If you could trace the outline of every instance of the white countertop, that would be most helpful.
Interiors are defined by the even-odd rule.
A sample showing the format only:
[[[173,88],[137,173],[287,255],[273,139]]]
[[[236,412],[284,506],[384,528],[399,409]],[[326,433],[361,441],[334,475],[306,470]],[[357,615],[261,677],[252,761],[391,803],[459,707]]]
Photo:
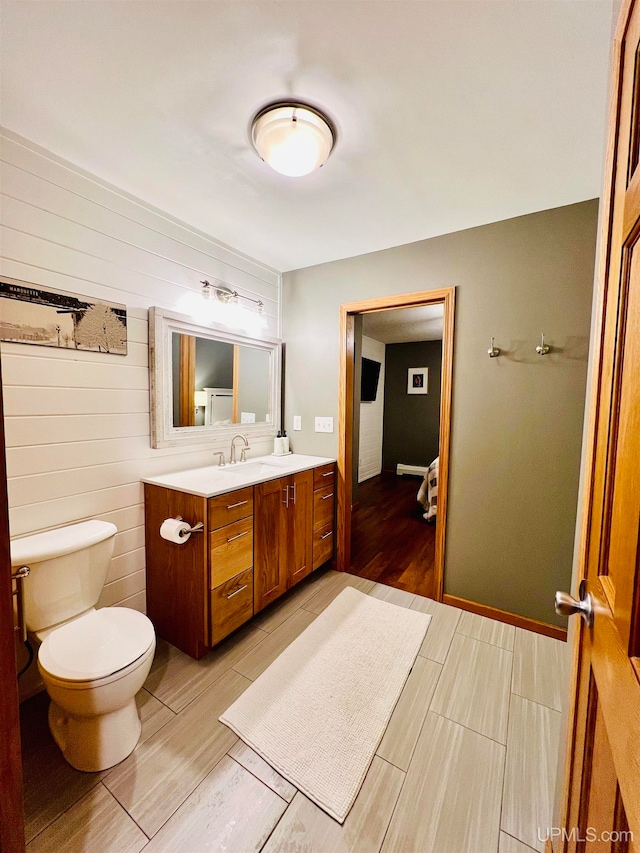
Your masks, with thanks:
[[[318,466],[335,462],[336,459],[293,453],[281,456],[270,455],[247,459],[247,461],[221,467],[216,464],[210,466],[182,471],[148,478],[142,478],[142,482],[207,498],[212,497],[238,489],[314,468]]]

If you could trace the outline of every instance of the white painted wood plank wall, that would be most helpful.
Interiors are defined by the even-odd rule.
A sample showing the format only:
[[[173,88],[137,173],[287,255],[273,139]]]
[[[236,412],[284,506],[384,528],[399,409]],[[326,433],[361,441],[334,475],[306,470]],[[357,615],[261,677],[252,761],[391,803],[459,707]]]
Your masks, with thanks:
[[[8,131],[2,131],[0,164],[1,212],[0,220],[1,274],[27,282],[128,305],[128,353],[126,357],[1,343],[11,535],[18,536],[95,517],[114,522],[118,528],[113,558],[100,605],[120,604],[145,611],[144,495],[139,477],[212,463],[214,445],[191,449],[152,450],[149,444],[148,308],[153,305],[179,311],[184,298],[199,292],[201,278],[220,279],[243,294],[264,300],[270,335],[280,335],[281,275],[64,161]],[[252,450],[267,453],[272,443],[252,441]]]
[[[381,473],[382,465],[384,400],[385,365],[385,344],[366,336],[362,336],[362,356],[382,363],[375,402],[360,402],[360,428],[358,482],[362,482]]]

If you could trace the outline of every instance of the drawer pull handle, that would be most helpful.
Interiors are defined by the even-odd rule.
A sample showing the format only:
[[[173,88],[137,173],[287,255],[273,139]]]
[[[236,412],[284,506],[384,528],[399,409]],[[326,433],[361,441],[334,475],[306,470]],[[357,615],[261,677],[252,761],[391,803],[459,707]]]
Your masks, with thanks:
[[[333,471],[330,472],[324,473],[321,475],[324,477],[329,477],[333,476]]]
[[[245,505],[248,503],[248,500],[244,500],[237,503],[227,506],[227,510]]]
[[[323,540],[327,538],[333,534],[333,531],[330,531],[319,537]]]
[[[244,536],[248,535],[249,531],[245,531],[229,538],[227,538],[227,543],[230,543],[235,540]]]
[[[331,493],[327,495],[322,497],[322,500],[326,500],[333,497],[334,495],[334,493]]]
[[[246,584],[226,596],[227,600],[232,598],[247,588],[248,584]]]

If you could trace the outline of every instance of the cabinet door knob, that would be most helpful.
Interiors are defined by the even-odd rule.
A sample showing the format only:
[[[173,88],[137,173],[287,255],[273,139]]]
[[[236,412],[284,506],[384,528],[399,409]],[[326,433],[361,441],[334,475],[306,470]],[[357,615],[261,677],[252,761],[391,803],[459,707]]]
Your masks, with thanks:
[[[327,495],[322,497],[322,500],[326,500],[333,497],[334,495],[334,493],[331,493]]]

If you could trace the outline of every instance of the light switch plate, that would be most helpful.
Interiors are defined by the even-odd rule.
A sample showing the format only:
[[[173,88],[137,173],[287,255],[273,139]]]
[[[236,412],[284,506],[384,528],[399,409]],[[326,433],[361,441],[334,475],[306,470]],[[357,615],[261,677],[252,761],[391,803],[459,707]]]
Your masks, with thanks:
[[[315,417],[315,432],[333,433],[333,417]]]
[[[294,431],[298,431],[302,430],[302,420],[300,415],[295,415],[293,419],[293,427]]]

